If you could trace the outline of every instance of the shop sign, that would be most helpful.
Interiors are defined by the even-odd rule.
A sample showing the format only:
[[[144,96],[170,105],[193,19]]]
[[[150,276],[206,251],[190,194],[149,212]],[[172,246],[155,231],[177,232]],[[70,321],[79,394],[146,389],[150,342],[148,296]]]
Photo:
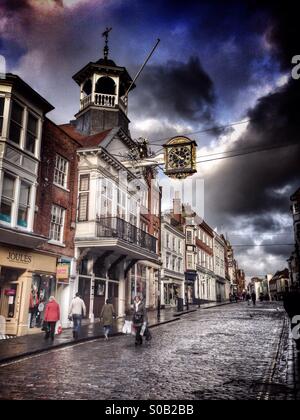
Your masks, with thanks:
[[[57,265],[56,274],[57,281],[60,283],[64,283],[65,284],[69,282],[69,273],[70,265],[66,263],[61,263]]]
[[[24,253],[20,252],[13,251],[9,251],[8,254],[7,258],[10,262],[17,263],[27,264],[31,264],[32,260],[32,256],[29,254]]]

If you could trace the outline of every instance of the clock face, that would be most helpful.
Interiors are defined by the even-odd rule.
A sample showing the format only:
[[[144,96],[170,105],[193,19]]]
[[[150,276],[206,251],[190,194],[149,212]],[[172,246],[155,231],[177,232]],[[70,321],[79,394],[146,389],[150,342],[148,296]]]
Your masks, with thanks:
[[[169,149],[168,154],[168,166],[173,169],[183,169],[189,167],[191,167],[192,162],[191,149],[189,146],[182,146],[178,145]]]

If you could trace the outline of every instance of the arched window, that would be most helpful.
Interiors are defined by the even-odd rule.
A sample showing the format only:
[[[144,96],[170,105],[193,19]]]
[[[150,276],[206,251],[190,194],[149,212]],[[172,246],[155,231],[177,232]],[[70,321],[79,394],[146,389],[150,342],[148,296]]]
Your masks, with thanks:
[[[95,92],[98,93],[113,95],[115,94],[116,90],[116,86],[113,80],[109,77],[101,77],[97,82],[95,88]]]
[[[89,96],[92,92],[92,83],[90,79],[89,79],[84,83],[83,87],[83,91],[86,96]]]

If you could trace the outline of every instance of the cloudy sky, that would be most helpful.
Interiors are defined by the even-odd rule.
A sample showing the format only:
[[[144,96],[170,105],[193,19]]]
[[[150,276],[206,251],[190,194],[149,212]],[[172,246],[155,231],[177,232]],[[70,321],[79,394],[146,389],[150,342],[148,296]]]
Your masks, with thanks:
[[[79,109],[79,91],[71,76],[87,63],[99,59],[103,54],[103,30],[108,26],[113,28],[110,38],[110,56],[118,65],[125,66],[133,77],[157,39],[161,39],[159,46],[137,82],[137,87],[130,95],[131,132],[133,137],[146,136],[150,143],[161,144],[163,139],[179,134],[194,133],[189,136],[198,142],[198,159],[205,162],[199,164],[197,176],[205,181],[205,218],[211,226],[227,234],[233,244],[256,244],[256,247],[236,247],[236,257],[248,276],[272,273],[285,267],[291,248],[280,244],[292,243],[292,226],[289,197],[300,184],[299,116],[300,82],[291,78],[292,57],[300,53],[297,18],[292,1],[212,1],[78,0],[0,0],[0,51],[6,59],[8,70],[18,74],[50,101],[56,108],[49,116],[57,123],[68,122]],[[270,148],[266,151],[207,162],[212,159],[232,155],[231,151],[250,151],[258,148]],[[240,121],[249,122],[221,129],[216,128]],[[262,244],[274,244],[268,248]]]

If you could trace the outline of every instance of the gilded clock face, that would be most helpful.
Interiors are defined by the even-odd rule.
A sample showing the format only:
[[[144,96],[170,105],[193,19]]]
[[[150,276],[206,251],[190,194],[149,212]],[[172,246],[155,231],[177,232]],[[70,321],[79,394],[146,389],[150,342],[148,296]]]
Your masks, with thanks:
[[[178,145],[173,147],[168,150],[168,166],[173,169],[179,169],[190,168],[192,163],[191,148],[188,146],[182,146]]]

